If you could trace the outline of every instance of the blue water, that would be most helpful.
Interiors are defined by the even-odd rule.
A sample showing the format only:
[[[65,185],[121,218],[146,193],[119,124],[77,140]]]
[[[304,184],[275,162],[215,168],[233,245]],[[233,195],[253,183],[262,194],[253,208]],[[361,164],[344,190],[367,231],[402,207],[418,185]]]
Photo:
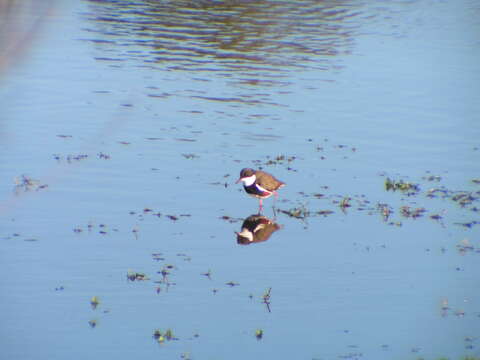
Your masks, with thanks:
[[[188,2],[114,1],[46,2],[42,9],[19,7],[2,13],[8,27],[2,42],[20,44],[3,52],[0,73],[0,254],[5,276],[0,279],[2,318],[0,333],[3,357],[21,359],[105,358],[232,359],[256,358],[303,359],[404,359],[479,356],[479,224],[461,225],[479,220],[479,165],[480,148],[479,53],[480,8],[475,1],[303,2]],[[265,200],[265,215],[283,226],[266,241],[245,246],[237,245],[235,231],[240,231],[243,219],[258,211],[258,202],[234,184],[242,167],[260,167],[287,183],[272,210],[273,198]],[[414,195],[384,190],[386,177],[419,184],[421,190]],[[153,337],[154,330],[171,328],[178,339],[159,344]],[[427,209],[424,215],[414,220],[401,215],[401,206]],[[472,193],[473,202],[463,207],[451,199],[458,190]],[[445,199],[428,197],[428,191],[437,187],[451,192]],[[303,220],[285,215],[296,208],[311,211]],[[39,182],[30,186],[14,186],[23,174]],[[146,274],[148,281],[128,281],[128,271]],[[377,204],[387,204],[393,213],[385,221]],[[159,272],[169,264],[168,287]],[[348,196],[351,206],[342,211],[338,203]],[[261,298],[272,287],[269,309]],[[94,295],[101,301],[95,310],[89,304]],[[263,329],[263,339],[255,339],[255,330]],[[315,215],[320,210],[334,211],[328,216]]]

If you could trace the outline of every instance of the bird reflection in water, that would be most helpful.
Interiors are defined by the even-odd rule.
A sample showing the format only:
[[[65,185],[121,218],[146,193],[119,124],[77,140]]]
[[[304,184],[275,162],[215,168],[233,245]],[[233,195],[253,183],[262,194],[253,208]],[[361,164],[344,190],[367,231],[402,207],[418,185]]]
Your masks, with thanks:
[[[261,242],[268,240],[273,233],[281,228],[281,225],[277,224],[275,221],[264,216],[259,214],[254,214],[247,217],[244,221],[240,232],[235,232],[237,237],[237,243],[243,245],[247,245],[252,243]]]

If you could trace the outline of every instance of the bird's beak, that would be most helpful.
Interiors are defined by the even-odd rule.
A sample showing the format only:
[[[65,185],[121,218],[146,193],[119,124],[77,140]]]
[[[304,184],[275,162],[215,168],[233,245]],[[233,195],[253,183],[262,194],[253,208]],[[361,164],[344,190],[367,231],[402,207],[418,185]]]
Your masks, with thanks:
[[[242,178],[239,178],[235,183],[237,184],[242,181]]]

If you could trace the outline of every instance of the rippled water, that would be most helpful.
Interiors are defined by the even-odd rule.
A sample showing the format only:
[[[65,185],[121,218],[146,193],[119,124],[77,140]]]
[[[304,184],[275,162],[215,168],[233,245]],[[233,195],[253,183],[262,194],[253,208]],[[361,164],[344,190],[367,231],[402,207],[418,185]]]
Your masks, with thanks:
[[[0,255],[5,273],[0,282],[3,317],[0,334],[4,357],[21,359],[161,357],[171,359],[291,358],[306,359],[404,359],[479,356],[478,322],[480,315],[478,270],[480,114],[478,61],[479,55],[480,6],[474,1],[447,2],[441,1],[119,1],[1,2],[0,123]],[[242,167],[262,167],[286,183],[274,205],[273,198],[265,200],[265,232],[256,232],[253,244],[238,244],[237,234],[246,218],[257,213],[259,204],[234,183]],[[386,179],[417,185],[408,190],[386,191]],[[173,330],[174,339],[155,338],[154,330]]]

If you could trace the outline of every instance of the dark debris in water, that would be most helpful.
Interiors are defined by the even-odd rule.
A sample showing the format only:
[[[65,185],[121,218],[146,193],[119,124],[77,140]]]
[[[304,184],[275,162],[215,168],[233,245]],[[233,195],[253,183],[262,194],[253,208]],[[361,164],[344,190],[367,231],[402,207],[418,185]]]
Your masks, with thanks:
[[[363,359],[363,353],[357,352],[352,352],[343,355],[339,355],[338,358],[348,360],[360,360],[362,357]]]
[[[240,218],[236,218],[226,215],[224,215],[219,218],[222,220],[224,220],[230,223],[236,223],[244,220]]]
[[[144,139],[151,141],[164,140],[163,138],[157,137],[147,137]]]
[[[444,219],[442,218],[444,217],[439,214],[434,214],[430,215],[430,218],[434,220],[439,220],[437,221]]]
[[[84,154],[80,153],[82,154],[69,154],[65,155],[57,154],[52,154],[53,158],[59,162],[66,162],[70,164],[91,158],[92,157],[88,154]],[[100,159],[107,160],[111,158],[111,155],[102,152],[98,152],[100,153],[97,153],[97,158]]]
[[[137,216],[139,220],[144,220],[144,216],[146,215],[150,215],[159,218],[163,217],[168,219],[174,222],[178,221],[181,218],[191,217],[191,214],[184,213],[182,214],[164,214],[161,212],[148,207],[145,207],[143,210],[139,211],[129,211],[130,216],[131,215],[135,215]]]
[[[480,247],[475,247],[468,238],[466,238],[460,241],[460,242],[456,247],[458,251],[461,255],[465,255],[467,253],[480,253]]]
[[[317,215],[322,216],[326,216],[330,215],[334,213],[334,211],[330,210],[317,210],[316,213]]]
[[[430,175],[430,174],[423,177],[421,178],[424,180],[431,182],[438,182],[442,180],[442,177],[438,175]]]
[[[344,144],[331,144],[329,139],[325,138],[321,144],[317,143],[314,148],[316,152],[323,153],[320,157],[321,160],[326,160],[328,156],[324,155],[328,151],[341,151],[342,159],[348,159],[349,157],[348,155],[356,152],[358,148]],[[306,141],[311,142],[315,142],[311,137]]]
[[[477,221],[476,220],[472,221],[463,223],[453,223],[456,225],[462,226],[466,228],[471,228],[475,225],[476,225],[480,224],[480,221]]]
[[[253,160],[253,162],[257,168],[261,170],[265,167],[274,166],[284,166],[288,171],[292,171],[296,172],[298,170],[292,169],[291,165],[294,161],[299,159],[297,156],[293,155],[286,155],[282,154],[280,155],[270,156],[266,156],[265,160],[256,159],[258,160]]]
[[[195,159],[201,157],[197,155],[192,153],[187,153],[189,154],[182,154],[182,156],[186,159]]]
[[[103,235],[108,235],[110,231],[111,232],[118,232],[119,230],[118,228],[114,227],[110,227],[103,223],[96,225],[91,221],[86,226],[89,234],[93,232],[95,230],[98,234]],[[81,225],[77,225],[72,229],[74,233],[79,234],[85,233],[84,229]]]
[[[97,325],[97,320],[93,319],[91,320],[89,320],[88,323],[91,328],[95,328]]]
[[[34,237],[25,237],[18,233],[14,233],[10,235],[5,237],[0,238],[1,239],[9,240],[12,239],[17,239],[22,240],[26,242],[36,242],[40,240]]]
[[[128,280],[133,282],[136,281],[143,281],[150,280],[148,276],[147,275],[143,273],[137,272],[130,270],[128,270],[127,274],[127,278]]]
[[[211,278],[212,273],[210,269],[206,272],[201,274],[201,275],[206,277],[210,280],[212,280],[212,276]]]
[[[108,154],[106,154],[102,152],[101,152],[97,154],[97,156],[100,160],[101,159],[107,160],[111,158],[112,157]]]
[[[53,158],[59,162],[65,161],[70,164],[71,163],[76,162],[87,159],[90,156],[87,154],[79,154],[73,155],[75,154],[69,154],[65,156],[63,156],[59,154],[53,154]]]
[[[224,187],[226,188],[230,185],[226,182],[222,182],[218,181],[216,182],[212,182],[208,184],[211,185],[219,185]]]
[[[14,182],[15,183],[14,190],[15,194],[19,194],[20,192],[37,191],[47,188],[48,186],[47,184],[43,184],[38,180],[32,178],[24,174],[23,174],[18,177],[15,177]]]
[[[164,258],[163,253],[153,253],[152,256],[153,260],[158,261],[163,261],[165,260],[165,256]]]
[[[179,340],[174,334],[172,329],[169,328],[164,331],[163,331],[159,329],[154,330],[153,334],[153,338],[158,342],[160,343],[164,343],[166,341]]]
[[[414,209],[408,206],[402,206],[400,209],[400,211],[401,215],[407,218],[412,218],[414,219],[423,216],[423,215],[426,211],[426,209],[424,208],[416,208]]]

